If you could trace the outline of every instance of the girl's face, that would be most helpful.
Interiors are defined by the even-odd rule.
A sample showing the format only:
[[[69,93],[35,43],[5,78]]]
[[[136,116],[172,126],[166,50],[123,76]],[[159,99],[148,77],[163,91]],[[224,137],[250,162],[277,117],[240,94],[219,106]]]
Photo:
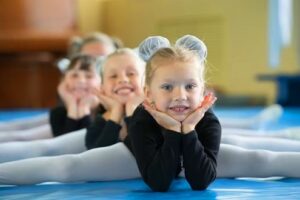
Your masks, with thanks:
[[[92,67],[88,70],[83,70],[79,68],[80,64],[78,62],[74,68],[73,68],[67,71],[65,75],[63,80],[66,84],[69,90],[75,97],[80,98],[91,93],[94,88],[99,88],[101,84],[101,80],[95,68],[96,67]]]
[[[109,54],[113,52],[114,50],[111,46],[98,42],[94,41],[96,42],[91,42],[84,44],[80,52],[83,54],[84,54],[96,57],[109,55]]]
[[[148,99],[148,101],[153,102],[156,107],[156,109],[167,114],[173,118],[178,121],[182,121],[192,112],[199,106],[203,99],[204,83],[201,79],[200,73],[200,64],[197,59],[193,59],[190,61],[185,62],[177,61],[173,61],[167,60],[160,62],[153,74],[151,82],[146,91],[146,95]]]
[[[143,86],[143,82],[144,72],[142,62],[138,60],[135,56],[128,54],[121,54],[119,55],[115,55],[107,60],[104,65],[103,78],[102,88],[107,96],[111,97],[119,101],[120,103],[125,104],[128,100],[130,98],[137,96],[137,92],[142,90]]]

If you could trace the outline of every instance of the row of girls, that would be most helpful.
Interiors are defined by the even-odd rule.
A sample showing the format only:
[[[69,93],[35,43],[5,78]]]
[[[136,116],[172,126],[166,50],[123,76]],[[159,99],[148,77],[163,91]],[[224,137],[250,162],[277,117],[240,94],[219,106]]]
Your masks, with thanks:
[[[263,133],[244,128],[250,127],[260,121],[269,120],[279,115],[282,110],[277,106],[271,106],[252,118],[238,119],[218,118],[211,107],[217,99],[212,93],[206,93],[205,77],[207,50],[205,43],[195,36],[189,35],[182,36],[172,45],[167,38],[159,36],[148,37],[140,43],[137,49],[124,48],[117,44],[114,39],[104,34],[96,33],[76,39],[76,51],[70,56],[58,87],[58,92],[61,103],[49,111],[49,115],[30,119],[26,125],[19,121],[8,123],[2,129],[0,134],[0,184],[10,184],[14,185],[33,184],[52,181],[59,182],[99,181],[120,180],[142,177],[146,184],[154,191],[167,191],[176,177],[185,177],[193,190],[204,190],[218,177],[267,177],[271,176],[300,177],[299,169],[300,165],[300,143],[290,138],[297,135],[297,129],[278,130],[275,137],[265,137],[273,133]]]

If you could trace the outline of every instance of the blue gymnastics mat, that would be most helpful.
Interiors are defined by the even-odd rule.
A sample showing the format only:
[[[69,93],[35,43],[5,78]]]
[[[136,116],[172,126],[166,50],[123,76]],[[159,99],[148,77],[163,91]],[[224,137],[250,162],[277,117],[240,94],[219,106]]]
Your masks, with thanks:
[[[257,200],[261,199],[265,200],[270,199],[278,199],[291,200],[300,198],[300,181],[296,179],[268,180],[246,180],[224,179],[217,179],[214,183],[210,185],[208,189],[204,191],[192,191],[187,183],[184,179],[179,179],[173,182],[172,186],[169,192],[163,193],[150,191],[148,187],[144,184],[142,180],[138,179],[138,180],[117,181],[89,183],[71,184],[44,184],[33,186],[23,186],[13,187],[15,186],[0,187],[0,199],[11,200],[27,199],[46,200],[54,199],[56,200],[65,199],[63,200],[104,199],[162,199],[166,200],[181,199],[195,199],[199,200],[203,199],[207,200],[214,199],[228,199],[232,200],[237,199],[241,200],[246,199],[248,200],[253,199]]]
[[[179,179],[173,182],[170,191],[165,193],[153,192],[147,187],[141,179],[128,180],[124,181],[95,182],[91,183],[76,183],[72,184],[46,183],[38,185],[24,186],[10,186],[0,185],[0,200],[12,200],[27,199],[48,200],[53,199],[57,200],[64,199],[68,200],[75,199],[81,200],[84,199],[156,199],[203,199],[207,200],[214,199],[237,199],[241,200],[246,199],[248,200],[253,199],[257,200],[262,199],[285,199],[300,199],[300,179],[290,179],[270,178],[268,179],[218,179],[210,185],[208,189],[204,191],[192,191],[185,179]],[[284,128],[292,126],[300,126],[300,108],[285,108],[283,116],[278,121],[263,127],[273,129]],[[217,108],[215,109],[218,116],[239,117],[255,115],[262,108],[251,108]],[[39,111],[8,111],[0,112],[0,121],[16,118],[20,118],[46,112],[45,110]]]
[[[16,119],[21,119],[23,118],[37,116],[41,114],[47,113],[47,110],[45,109],[19,109],[15,110],[0,110],[0,121],[8,121]]]

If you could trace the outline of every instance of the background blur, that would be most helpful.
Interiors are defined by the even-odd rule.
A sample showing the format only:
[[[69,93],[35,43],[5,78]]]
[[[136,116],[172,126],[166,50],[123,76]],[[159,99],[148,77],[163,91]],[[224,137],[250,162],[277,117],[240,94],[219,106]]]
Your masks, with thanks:
[[[202,39],[208,45],[207,84],[217,92],[219,97],[218,104],[229,105],[264,105],[276,102],[277,86],[274,81],[268,81],[258,80],[258,76],[283,74],[292,75],[299,74],[298,40],[300,1],[293,1],[291,38],[289,44],[282,48],[279,65],[271,67],[269,63],[270,11],[270,0],[229,0],[223,1],[201,0],[94,0],[0,0],[0,108],[16,108],[20,107],[33,108],[52,107],[56,102],[56,86],[59,80],[59,71],[54,67],[58,59],[65,56],[69,38],[73,35],[82,34],[95,31],[100,31],[119,38],[129,47],[135,47],[146,37],[152,35],[162,35],[173,41],[185,34],[193,34]]]

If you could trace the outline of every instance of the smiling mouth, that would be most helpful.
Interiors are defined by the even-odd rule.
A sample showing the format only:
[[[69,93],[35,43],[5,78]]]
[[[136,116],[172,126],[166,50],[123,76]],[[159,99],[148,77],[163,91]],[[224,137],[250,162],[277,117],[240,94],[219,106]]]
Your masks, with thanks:
[[[125,87],[124,88],[120,88],[116,90],[115,91],[116,94],[121,95],[126,95],[133,92],[135,90],[133,88]]]
[[[170,107],[169,109],[174,112],[177,113],[182,113],[189,109],[189,107],[185,106],[173,106],[175,107]]]

